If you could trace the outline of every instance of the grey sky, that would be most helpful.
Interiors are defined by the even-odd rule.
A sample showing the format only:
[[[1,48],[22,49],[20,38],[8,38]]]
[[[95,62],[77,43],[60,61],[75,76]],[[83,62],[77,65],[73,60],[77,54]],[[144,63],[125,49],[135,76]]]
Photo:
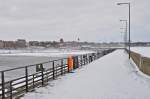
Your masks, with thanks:
[[[132,41],[149,41],[150,33],[150,18],[149,20],[150,14],[150,0],[0,0],[0,35],[1,33],[0,39],[5,40],[14,40],[18,38],[24,38],[28,40],[59,40],[60,38],[64,38],[64,40],[77,40],[78,36],[82,41],[93,41],[97,42],[112,41],[121,41],[123,38],[123,34],[119,33],[122,31],[119,29],[125,25],[118,20],[122,19],[127,19],[128,11],[128,7],[124,5],[125,6],[117,6],[116,3],[119,2],[131,2],[131,25]]]

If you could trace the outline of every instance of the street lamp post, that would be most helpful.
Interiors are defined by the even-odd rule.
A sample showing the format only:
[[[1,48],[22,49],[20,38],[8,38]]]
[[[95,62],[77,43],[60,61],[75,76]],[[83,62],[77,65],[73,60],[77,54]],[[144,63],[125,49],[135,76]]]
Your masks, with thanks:
[[[120,20],[120,22],[125,22],[125,28],[119,28],[121,29],[125,29],[124,36],[125,49],[126,49],[127,41],[127,20]]]
[[[129,44],[128,42],[129,50],[129,60],[131,56],[130,48],[131,46],[131,41],[130,37],[131,39],[130,34],[130,3],[117,3],[117,5],[128,5],[129,11],[129,42],[128,40]]]

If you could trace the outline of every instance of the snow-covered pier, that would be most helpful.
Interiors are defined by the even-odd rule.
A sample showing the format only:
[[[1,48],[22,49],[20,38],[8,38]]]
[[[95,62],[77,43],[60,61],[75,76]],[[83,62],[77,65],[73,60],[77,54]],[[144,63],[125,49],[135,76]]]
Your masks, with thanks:
[[[67,73],[70,73],[70,70],[74,70],[90,63],[97,59],[114,51],[114,49],[110,49],[108,50],[104,50],[99,52],[82,54],[78,55],[73,55],[72,58],[63,58],[55,60],[31,65],[9,69],[0,71],[1,76],[0,91],[0,97],[3,99],[9,98],[11,99],[20,97],[26,93],[26,92],[30,92],[35,90],[35,88],[45,86],[49,83],[47,82],[57,79],[58,76],[63,75]],[[10,72],[15,72],[15,74],[18,74],[18,72],[22,72],[22,75],[20,75],[14,76],[10,78],[9,76]],[[68,60],[71,59],[71,61]]]
[[[129,62],[128,55],[122,50],[118,50],[101,58],[93,62],[87,66],[79,69],[75,70],[75,73],[66,74],[65,76],[60,77],[56,80],[52,82],[50,82],[48,86],[41,88],[35,90],[37,91],[30,93],[26,94],[22,99],[149,99],[150,97],[150,93],[149,95],[150,89],[150,78],[139,71],[135,64],[130,61]]]

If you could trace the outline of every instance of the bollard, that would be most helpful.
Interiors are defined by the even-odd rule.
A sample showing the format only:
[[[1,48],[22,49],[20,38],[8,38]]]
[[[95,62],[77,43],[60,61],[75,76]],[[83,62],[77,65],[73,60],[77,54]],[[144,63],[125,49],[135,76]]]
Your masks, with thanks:
[[[72,71],[73,69],[73,60],[72,56],[69,56],[67,60],[68,66],[68,72]]]

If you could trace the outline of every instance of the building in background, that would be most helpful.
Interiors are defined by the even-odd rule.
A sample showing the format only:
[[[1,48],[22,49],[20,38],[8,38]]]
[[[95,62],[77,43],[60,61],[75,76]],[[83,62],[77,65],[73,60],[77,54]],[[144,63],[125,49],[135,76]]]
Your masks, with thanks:
[[[16,48],[16,44],[15,41],[3,41],[4,45],[3,48],[8,49]]]
[[[16,42],[16,47],[19,48],[25,48],[26,46],[26,40],[24,39],[18,39]]]
[[[3,49],[4,47],[4,43],[1,39],[0,41],[0,49]]]
[[[29,46],[39,46],[39,41],[29,41]]]

